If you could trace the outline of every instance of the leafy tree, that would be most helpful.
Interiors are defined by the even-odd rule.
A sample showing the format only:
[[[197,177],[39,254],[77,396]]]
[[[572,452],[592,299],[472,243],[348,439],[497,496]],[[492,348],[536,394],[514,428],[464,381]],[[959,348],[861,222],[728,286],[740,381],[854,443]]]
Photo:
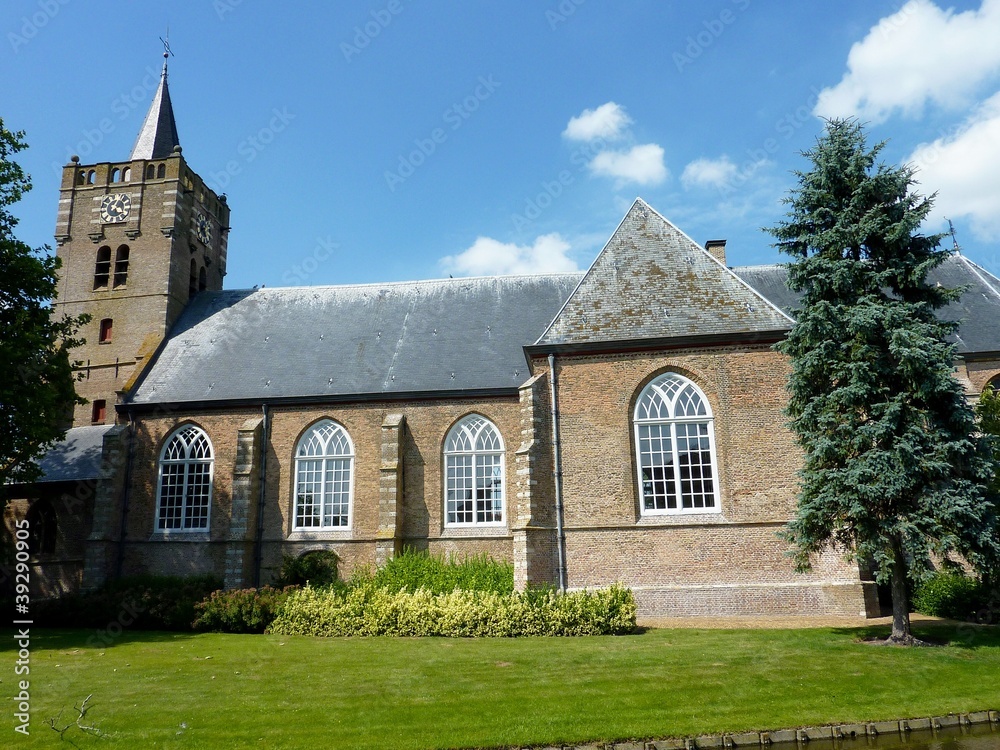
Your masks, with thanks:
[[[47,247],[35,251],[14,236],[17,220],[8,209],[30,189],[30,180],[11,156],[24,148],[23,133],[8,131],[0,118],[0,488],[7,482],[27,482],[38,478],[39,469],[33,460],[64,435],[71,406],[85,402],[75,394],[72,366],[68,351],[82,342],[75,337],[80,326],[87,322],[87,316],[55,318],[49,301],[55,298],[59,260],[48,253]]]
[[[805,454],[797,514],[787,530],[800,569],[808,569],[811,555],[834,545],[856,560],[874,559],[879,583],[891,583],[893,610],[892,642],[911,642],[907,581],[927,577],[932,556],[962,555],[978,572],[994,569],[1000,559],[997,508],[985,493],[991,471],[988,444],[976,434],[975,415],[952,371],[955,350],[946,340],[957,325],[940,320],[935,312],[962,292],[927,284],[926,274],[944,261],[948,253],[938,248],[941,236],[918,233],[933,201],[913,192],[914,168],[875,164],[884,142],[868,148],[863,127],[855,120],[831,120],[813,150],[805,152],[812,169],[796,173],[798,183],[785,202],[790,208],[785,221],[768,230],[777,240],[776,247],[794,257],[789,267],[789,286],[803,295],[794,328],[776,348],[791,358],[789,417]]]
[[[1000,391],[989,384],[984,390],[977,405],[977,411],[980,421],[980,428],[992,445],[994,461],[994,477],[989,489],[993,495],[1000,497]]]

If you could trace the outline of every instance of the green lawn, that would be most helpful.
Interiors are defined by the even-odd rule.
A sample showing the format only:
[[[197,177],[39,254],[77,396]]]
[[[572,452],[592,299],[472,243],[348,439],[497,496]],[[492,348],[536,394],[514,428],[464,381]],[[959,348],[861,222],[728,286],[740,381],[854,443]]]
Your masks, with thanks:
[[[939,648],[904,649],[867,645],[857,640],[869,631],[828,629],[759,631],[656,630],[625,637],[502,639],[328,639],[296,637],[152,633],[127,634],[104,649],[87,646],[92,631],[32,631],[31,674],[32,725],[30,739],[15,734],[10,700],[0,730],[0,747],[68,747],[43,722],[93,693],[89,718],[112,737],[108,740],[91,739],[72,729],[66,736],[82,748],[420,748],[521,745],[670,736],[920,716],[1000,707],[1000,628],[917,627],[917,634],[950,644]],[[13,640],[6,634],[0,654],[0,693],[15,695]]]

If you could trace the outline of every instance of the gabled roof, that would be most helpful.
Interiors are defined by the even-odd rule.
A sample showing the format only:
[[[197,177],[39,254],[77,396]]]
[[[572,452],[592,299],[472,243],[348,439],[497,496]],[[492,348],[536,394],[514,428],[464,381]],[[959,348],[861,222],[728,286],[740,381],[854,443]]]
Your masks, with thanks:
[[[1000,352],[1000,279],[958,253],[945,259],[943,263],[928,274],[928,282],[950,288],[965,288],[965,292],[959,300],[946,306],[940,313],[943,319],[961,323],[960,327],[953,340],[960,355]],[[760,293],[775,303],[787,314],[793,316],[800,304],[801,295],[787,287],[787,266],[775,264],[732,268],[734,272]]]
[[[131,153],[130,159],[159,159],[169,157],[175,146],[179,145],[179,141],[167,83],[167,65],[164,61],[160,82]]]
[[[550,320],[579,281],[580,274],[467,278],[398,283],[204,292],[194,298],[177,321],[161,351],[129,401],[134,404],[213,402],[238,400],[321,398],[331,400],[414,394],[452,394],[463,391],[514,391],[528,379],[523,344],[531,342]]]
[[[72,427],[67,432],[63,440],[52,447],[38,462],[43,474],[37,483],[91,480],[101,478],[101,462],[104,437],[115,425]]]
[[[736,336],[788,331],[793,321],[642,200],[637,199],[574,292],[535,344],[537,348],[651,340]]]

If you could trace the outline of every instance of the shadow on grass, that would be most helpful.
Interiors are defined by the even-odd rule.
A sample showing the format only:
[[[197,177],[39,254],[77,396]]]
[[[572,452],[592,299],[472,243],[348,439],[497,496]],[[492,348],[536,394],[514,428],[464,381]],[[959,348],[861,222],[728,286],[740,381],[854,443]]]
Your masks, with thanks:
[[[950,621],[938,623],[917,623],[912,626],[912,634],[917,638],[933,646],[946,646],[962,648],[1000,647],[1000,626]],[[868,642],[888,639],[891,628],[887,625],[879,625],[855,628],[835,628],[831,631],[839,635],[852,637],[857,641]]]
[[[173,642],[178,643],[204,635],[204,633],[186,631],[145,631],[135,630],[109,631],[105,629],[66,629],[33,627],[30,631],[31,648],[60,650],[69,649],[84,649],[105,650],[129,643],[162,643]],[[0,629],[0,653],[17,652],[18,646],[12,636],[18,632],[14,629]]]

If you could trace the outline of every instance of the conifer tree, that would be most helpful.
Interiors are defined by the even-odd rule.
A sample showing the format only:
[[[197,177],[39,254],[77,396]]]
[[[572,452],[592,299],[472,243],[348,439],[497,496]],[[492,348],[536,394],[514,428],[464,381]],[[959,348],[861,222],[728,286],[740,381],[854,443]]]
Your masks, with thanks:
[[[34,481],[40,473],[34,459],[64,435],[74,403],[85,403],[75,393],[69,349],[82,342],[75,338],[78,328],[88,320],[87,316],[55,318],[50,303],[56,293],[58,259],[47,253],[48,248],[33,250],[14,235],[17,219],[8,209],[31,187],[29,179],[12,157],[25,147],[22,133],[7,130],[0,118],[0,489],[5,483]]]
[[[893,614],[890,642],[911,643],[907,582],[925,577],[933,560],[961,554],[980,574],[995,570],[1000,557],[996,500],[986,495],[992,467],[987,444],[976,432],[975,414],[953,372],[955,349],[947,340],[958,324],[942,321],[936,313],[962,292],[928,284],[926,275],[949,255],[938,247],[941,236],[919,233],[933,200],[914,193],[914,169],[876,163],[885,143],[868,148],[863,127],[856,120],[830,120],[814,148],[803,154],[812,162],[809,171],[795,173],[798,183],[785,201],[790,208],[785,220],[768,230],[777,240],[775,246],[792,256],[787,283],[802,295],[795,325],[777,349],[790,357],[792,370],[789,381],[791,426],[805,452],[797,514],[785,533],[794,546],[799,569],[808,569],[811,555],[834,545],[854,560],[874,561],[878,582],[891,583]]]

